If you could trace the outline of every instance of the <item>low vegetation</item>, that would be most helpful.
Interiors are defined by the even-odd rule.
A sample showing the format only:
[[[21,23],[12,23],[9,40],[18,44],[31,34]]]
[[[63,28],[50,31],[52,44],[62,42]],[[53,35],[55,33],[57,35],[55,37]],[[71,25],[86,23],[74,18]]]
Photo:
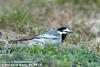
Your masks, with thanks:
[[[36,64],[40,63],[43,65],[40,65],[44,67],[50,66],[55,67],[53,66],[67,67],[65,66],[70,67],[85,67],[83,66],[88,67],[99,67],[100,65],[100,54],[97,53],[93,51],[91,51],[85,46],[83,45],[87,45],[89,44],[80,43],[81,47],[80,45],[80,48],[71,48],[59,46],[50,46],[42,48],[38,46],[34,45],[31,47],[26,45],[22,46],[18,46],[15,44],[14,44],[8,48],[4,46],[4,45],[1,41],[0,43],[0,51],[4,51],[5,54],[1,55],[0,60],[0,62],[6,61],[6,62],[10,63],[10,61],[32,61],[34,63],[38,63]]]

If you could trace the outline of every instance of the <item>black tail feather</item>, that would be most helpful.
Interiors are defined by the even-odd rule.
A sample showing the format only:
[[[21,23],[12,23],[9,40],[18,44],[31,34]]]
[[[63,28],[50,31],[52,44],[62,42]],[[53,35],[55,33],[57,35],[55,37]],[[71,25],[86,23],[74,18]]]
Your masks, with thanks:
[[[25,39],[20,39],[14,40],[10,40],[9,43],[15,43],[25,41],[32,40],[34,38],[23,38]]]

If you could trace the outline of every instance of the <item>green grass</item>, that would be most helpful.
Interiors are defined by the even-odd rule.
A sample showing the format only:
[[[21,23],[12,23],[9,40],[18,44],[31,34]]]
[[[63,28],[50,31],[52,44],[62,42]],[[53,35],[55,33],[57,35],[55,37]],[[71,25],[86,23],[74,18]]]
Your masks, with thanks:
[[[77,67],[77,66],[82,67],[99,67],[100,65],[100,54],[95,53],[97,52],[91,51],[87,48],[88,47],[83,46],[87,44],[83,44],[79,47],[81,48],[70,48],[58,46],[50,46],[42,48],[38,46],[34,45],[31,47],[26,45],[22,46],[18,46],[15,44],[14,44],[10,47],[9,48],[2,46],[2,43],[0,44],[2,49],[0,50],[5,50],[6,54],[5,56],[5,54],[0,57],[0,62],[3,61],[9,62],[12,61],[30,61],[38,63],[41,63],[43,67],[45,66],[45,67],[49,65],[53,66],[57,65],[55,66],[69,67],[73,66],[72,67],[76,66]]]

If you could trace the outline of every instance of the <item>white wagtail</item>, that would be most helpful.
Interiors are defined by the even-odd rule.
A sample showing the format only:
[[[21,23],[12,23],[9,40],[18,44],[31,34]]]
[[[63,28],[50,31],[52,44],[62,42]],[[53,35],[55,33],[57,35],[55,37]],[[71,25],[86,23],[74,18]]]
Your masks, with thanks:
[[[65,39],[66,35],[72,32],[68,27],[61,27],[55,30],[52,30],[45,33],[41,34],[37,36],[33,36],[32,38],[26,39],[21,39],[13,41],[15,42],[22,42],[29,41],[30,44],[31,42],[31,45],[36,43],[37,44],[47,44],[58,45],[62,43],[63,43],[64,39]]]

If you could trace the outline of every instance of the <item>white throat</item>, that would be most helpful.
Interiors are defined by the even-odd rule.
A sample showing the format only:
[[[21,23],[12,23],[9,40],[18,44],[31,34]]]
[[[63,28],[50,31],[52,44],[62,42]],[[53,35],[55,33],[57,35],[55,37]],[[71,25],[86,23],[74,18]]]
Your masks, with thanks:
[[[67,34],[67,32],[63,32],[59,31],[58,32],[60,35],[65,34]]]

